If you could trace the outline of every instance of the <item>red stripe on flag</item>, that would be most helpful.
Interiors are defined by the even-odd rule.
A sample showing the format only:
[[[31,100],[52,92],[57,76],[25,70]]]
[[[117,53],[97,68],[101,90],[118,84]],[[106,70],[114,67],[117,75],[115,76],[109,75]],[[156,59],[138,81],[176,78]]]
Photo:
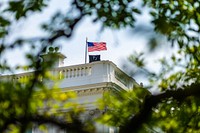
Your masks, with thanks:
[[[88,52],[98,51],[107,50],[106,43],[104,42],[93,42],[93,45],[95,46],[92,46],[88,47]]]

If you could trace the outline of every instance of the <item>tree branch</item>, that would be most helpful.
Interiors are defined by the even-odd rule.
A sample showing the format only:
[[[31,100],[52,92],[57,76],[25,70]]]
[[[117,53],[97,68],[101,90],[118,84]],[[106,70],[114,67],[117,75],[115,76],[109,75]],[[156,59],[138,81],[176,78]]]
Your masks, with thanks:
[[[59,119],[55,117],[48,117],[41,115],[32,115],[28,116],[24,116],[15,118],[16,117],[9,117],[11,118],[7,120],[4,125],[0,130],[2,132],[3,132],[7,129],[10,124],[20,124],[18,123],[24,124],[22,123],[27,122],[26,124],[30,123],[31,122],[38,124],[38,125],[43,124],[52,124],[56,126],[57,126],[62,129],[66,129],[67,131],[71,131],[75,133],[88,133],[88,132],[84,130],[84,126],[82,122],[79,119],[75,118],[74,118],[72,123],[68,122],[64,121],[66,120]],[[22,125],[19,127],[23,127],[23,125]]]
[[[156,95],[152,95],[146,98],[143,105],[141,110],[130,119],[129,123],[125,124],[127,125],[122,125],[120,128],[120,133],[130,133],[137,132],[144,122],[145,123],[147,120],[149,115],[151,114],[152,110],[153,107],[157,107],[155,106],[161,102],[161,101],[165,99],[172,98],[176,100],[181,102],[183,100],[189,96],[200,96],[200,84],[192,84],[192,85],[187,87],[184,89],[172,90],[168,90],[165,92],[161,94]]]

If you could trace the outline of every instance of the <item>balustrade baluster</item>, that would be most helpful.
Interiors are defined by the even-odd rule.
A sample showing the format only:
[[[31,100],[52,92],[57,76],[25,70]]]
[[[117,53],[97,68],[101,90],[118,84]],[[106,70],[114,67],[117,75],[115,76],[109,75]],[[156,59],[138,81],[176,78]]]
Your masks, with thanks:
[[[76,77],[76,67],[73,71],[73,77]]]
[[[77,77],[79,77],[80,73],[80,68],[77,68]]]
[[[74,77],[73,76],[73,69],[70,69],[70,78]]]

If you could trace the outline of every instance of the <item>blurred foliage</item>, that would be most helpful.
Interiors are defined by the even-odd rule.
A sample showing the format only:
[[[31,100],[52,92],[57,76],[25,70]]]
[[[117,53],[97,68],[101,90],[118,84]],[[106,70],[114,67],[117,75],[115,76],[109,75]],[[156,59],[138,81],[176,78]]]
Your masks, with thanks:
[[[154,111],[152,115],[152,117],[149,123],[156,129],[156,127],[162,127],[162,130],[165,132],[199,132],[199,103],[199,98],[191,97],[186,98],[182,103],[176,101],[172,99],[170,99],[161,103],[155,108],[153,109]]]
[[[48,1],[46,0],[30,0],[22,1],[18,0],[20,1],[9,1],[8,4],[8,8],[4,11],[9,12],[15,13],[14,14],[14,16],[16,20],[20,19],[22,17],[26,17],[29,11],[30,12],[41,11],[44,6],[45,8],[46,4],[44,4]]]
[[[57,12],[51,17],[49,21],[41,25],[41,28],[48,33],[45,37],[29,38],[19,38],[15,39],[10,42],[10,34],[14,25],[20,21],[25,21],[30,16],[36,13],[41,13],[44,9],[48,7],[50,0],[9,0],[4,2],[0,2],[2,9],[0,11],[0,73],[12,73],[19,69],[30,69],[35,70],[34,74],[32,78],[14,83],[8,80],[0,80],[0,132],[6,131],[23,133],[35,124],[40,125],[42,130],[45,130],[44,124],[50,123],[56,125],[60,128],[78,132],[87,132],[83,129],[92,129],[92,127],[84,127],[89,124],[81,123],[78,117],[83,110],[75,103],[69,100],[74,98],[74,94],[70,93],[62,93],[56,84],[50,90],[48,86],[45,86],[44,82],[51,81],[57,82],[56,77],[53,77],[47,72],[53,64],[53,59],[46,64],[42,64],[38,58],[40,54],[44,52],[49,45],[53,45],[61,36],[67,39],[74,34],[74,30],[81,21],[86,17],[91,17],[94,22],[101,22],[103,28],[108,28],[117,29],[129,27],[134,28],[136,20],[136,16],[141,14],[147,9],[150,16],[152,25],[156,35],[149,37],[149,49],[154,53],[153,49],[160,45],[158,39],[160,35],[166,37],[171,47],[178,46],[178,50],[172,55],[167,55],[159,60],[161,67],[158,73],[148,69],[145,59],[145,51],[141,53],[135,53],[129,57],[129,61],[145,73],[146,77],[148,77],[150,82],[149,88],[156,88],[161,92],[158,94],[151,94],[143,87],[135,87],[133,91],[121,93],[114,95],[105,94],[100,104],[100,109],[107,108],[102,118],[98,118],[98,121],[114,126],[120,126],[120,132],[200,132],[199,115],[199,87],[199,83],[200,43],[199,37],[200,27],[200,0],[145,0],[141,1],[123,0],[71,0],[70,8],[63,12]],[[24,45],[29,46],[32,50],[25,55],[29,61],[26,66],[18,66],[11,68],[3,57],[7,51],[12,52],[14,49],[23,47]],[[56,113],[60,107],[71,110],[66,113]],[[36,49],[37,43],[41,44],[40,48]],[[39,111],[38,108],[45,108]]]
[[[81,106],[72,99],[76,99],[76,94],[73,92],[63,92],[58,86],[59,75],[57,76],[53,75],[48,71],[49,67],[54,62],[48,62],[48,64],[40,62],[37,62],[36,66],[38,65],[43,68],[38,69],[28,77],[19,79],[16,74],[13,77],[9,76],[1,76],[0,93],[0,132],[8,131],[11,132],[19,132],[21,133],[26,131],[34,126],[46,126],[43,124],[53,124],[64,130],[80,132],[86,132],[85,129],[87,127],[81,128],[82,123],[79,118],[79,116],[84,110]],[[46,83],[50,82],[55,84],[50,86]],[[68,112],[62,112],[62,110],[68,110]],[[79,125],[80,129],[75,128]],[[32,67],[35,65],[31,65]]]
[[[134,90],[131,90],[127,92],[122,93],[120,92],[112,94],[114,92],[108,92],[104,93],[104,98],[99,100],[99,105],[100,109],[105,110],[106,110],[105,114],[102,115],[102,117],[96,120],[102,123],[105,123],[112,126],[114,125],[119,127],[124,124],[126,124],[129,120],[130,116],[131,117],[140,110],[141,106],[143,103],[146,96],[151,95],[151,93],[147,90],[143,88],[138,85],[139,86],[135,86]]]

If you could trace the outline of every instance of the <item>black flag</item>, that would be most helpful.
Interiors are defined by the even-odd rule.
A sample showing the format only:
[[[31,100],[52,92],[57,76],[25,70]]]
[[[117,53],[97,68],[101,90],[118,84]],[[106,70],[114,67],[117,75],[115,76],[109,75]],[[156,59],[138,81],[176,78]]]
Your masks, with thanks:
[[[100,61],[100,55],[89,55],[89,63],[96,61]]]

